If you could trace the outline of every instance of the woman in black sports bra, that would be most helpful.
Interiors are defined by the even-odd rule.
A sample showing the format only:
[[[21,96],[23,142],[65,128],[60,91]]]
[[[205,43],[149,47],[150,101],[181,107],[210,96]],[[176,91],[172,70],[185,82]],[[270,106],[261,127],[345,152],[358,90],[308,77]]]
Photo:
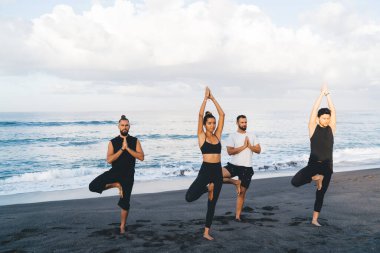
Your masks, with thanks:
[[[208,192],[208,205],[206,217],[206,222],[203,237],[209,240],[213,240],[214,238],[210,236],[209,232],[214,214],[216,205],[223,183],[223,179],[221,161],[221,145],[220,141],[224,124],[225,115],[222,109],[211,93],[210,89],[206,86],[205,96],[199,112],[198,125],[198,141],[203,157],[203,162],[197,177],[188,190],[186,194],[186,201],[191,202],[196,200],[205,193]],[[219,115],[218,124],[216,128],[216,119],[210,112],[206,112],[204,118],[203,116],[208,98],[212,101],[216,107]]]
[[[317,188],[312,221],[312,224],[319,227],[318,217],[322,207],[324,197],[330,182],[333,171],[333,152],[334,136],[336,128],[336,115],[335,108],[332,102],[330,94],[326,86],[323,86],[320,94],[313,107],[309,122],[309,133],[311,150],[308,165],[297,173],[292,179],[291,183],[296,187],[303,185],[312,181],[316,181]],[[318,110],[323,96],[326,96],[328,105],[329,108],[322,108]]]

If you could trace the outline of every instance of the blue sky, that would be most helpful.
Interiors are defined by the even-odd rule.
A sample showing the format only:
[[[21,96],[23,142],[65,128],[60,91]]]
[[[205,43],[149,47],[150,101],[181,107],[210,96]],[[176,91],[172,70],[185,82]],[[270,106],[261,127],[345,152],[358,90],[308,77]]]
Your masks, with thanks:
[[[380,107],[377,97],[380,95],[380,71],[375,67],[380,57],[380,20],[377,14],[380,10],[380,3],[373,1],[262,0],[254,1],[213,0],[207,1],[156,0],[136,1],[55,1],[0,0],[0,111],[102,111],[113,110],[115,103],[129,108],[146,110],[181,109],[192,109],[201,100],[204,86],[208,85],[228,108],[250,107],[254,108],[259,104],[261,108],[272,110],[285,110],[299,108],[309,108],[323,82],[328,83],[338,107],[347,110],[355,109],[368,110]]]

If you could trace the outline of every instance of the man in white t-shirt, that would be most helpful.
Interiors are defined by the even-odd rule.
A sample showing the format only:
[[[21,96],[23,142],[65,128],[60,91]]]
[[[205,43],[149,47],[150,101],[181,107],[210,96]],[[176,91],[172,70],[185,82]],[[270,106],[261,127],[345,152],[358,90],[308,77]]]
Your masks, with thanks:
[[[224,183],[235,184],[238,193],[236,205],[236,213],[235,217],[236,221],[241,221],[240,217],[246,194],[246,192],[250,184],[254,172],[252,166],[252,160],[253,152],[258,154],[261,152],[261,148],[258,139],[255,134],[246,132],[247,126],[247,119],[245,115],[238,115],[236,123],[238,127],[237,132],[231,134],[227,140],[227,152],[231,157],[230,161],[223,169],[223,179]],[[236,176],[238,176],[239,180],[231,179]]]

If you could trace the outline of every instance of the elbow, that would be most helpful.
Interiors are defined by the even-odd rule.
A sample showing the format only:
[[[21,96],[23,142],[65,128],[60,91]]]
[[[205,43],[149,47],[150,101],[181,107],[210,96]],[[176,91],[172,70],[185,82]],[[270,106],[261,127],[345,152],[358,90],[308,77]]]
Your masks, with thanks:
[[[257,154],[260,154],[262,150],[260,145],[257,150]]]
[[[112,160],[107,158],[106,160],[108,164],[112,164]]]

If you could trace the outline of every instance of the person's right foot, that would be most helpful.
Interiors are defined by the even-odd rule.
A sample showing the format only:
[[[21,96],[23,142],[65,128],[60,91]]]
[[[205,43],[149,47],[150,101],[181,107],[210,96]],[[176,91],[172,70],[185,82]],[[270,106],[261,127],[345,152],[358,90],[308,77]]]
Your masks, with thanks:
[[[120,190],[119,191],[120,198],[123,198],[123,190],[121,184],[120,186],[120,182],[119,184],[118,182],[116,187]]]
[[[318,175],[313,176],[312,179],[312,180],[316,182],[316,186],[318,190],[321,190],[322,186],[322,184],[324,176],[322,175],[316,174]]]
[[[241,180],[237,180],[237,184],[235,185],[236,187],[237,195],[240,195],[241,189]]]
[[[210,201],[213,200],[214,185],[215,184],[211,183],[208,185],[208,190],[209,194],[208,192],[208,197]]]
[[[235,217],[235,221],[237,222],[241,222],[242,221],[240,217]]]
[[[312,220],[311,224],[315,226],[320,227],[323,225],[319,224],[317,220]]]
[[[317,189],[320,190],[321,190],[322,186],[322,184],[324,176],[322,175],[320,175],[320,178],[317,182]]]
[[[210,241],[215,239],[208,234],[203,234],[203,237],[208,240]]]

